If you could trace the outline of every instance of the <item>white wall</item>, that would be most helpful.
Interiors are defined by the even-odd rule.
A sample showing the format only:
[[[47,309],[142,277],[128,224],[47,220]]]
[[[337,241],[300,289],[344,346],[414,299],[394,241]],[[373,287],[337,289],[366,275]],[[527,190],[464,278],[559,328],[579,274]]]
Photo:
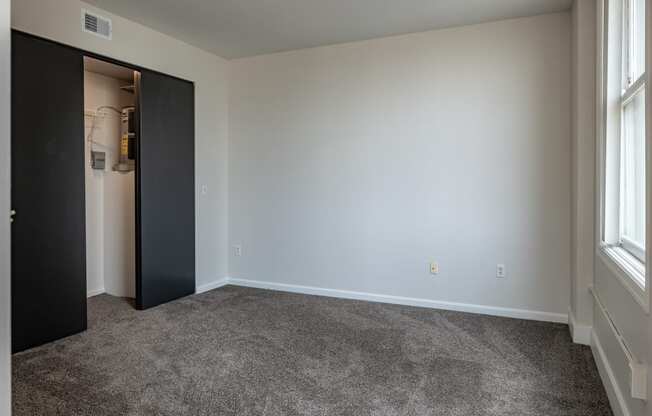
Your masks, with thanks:
[[[11,349],[10,334],[10,235],[9,222],[6,216],[10,208],[10,70],[10,39],[9,24],[10,4],[9,0],[0,0],[0,213],[2,217],[0,221],[0,416],[8,416],[10,412],[10,384],[11,380],[10,371],[10,353]]]
[[[573,25],[573,40],[572,129],[572,163],[573,167],[572,233],[571,309],[572,321],[575,327],[574,336],[576,342],[589,343],[590,331],[593,315],[593,300],[589,288],[592,284],[594,272],[593,268],[595,249],[594,243],[595,211],[595,86],[596,38],[596,0],[576,0],[573,5],[572,13]]]
[[[230,254],[229,275],[233,278],[545,312],[540,319],[564,320],[568,311],[570,275],[571,177],[571,20],[568,12],[262,56],[230,61],[229,136],[229,243],[244,247],[241,258]],[[428,273],[428,262],[438,260],[441,271],[435,278]],[[496,264],[507,264],[507,279],[496,279]]]
[[[593,302],[591,343],[593,352],[612,406],[616,415],[633,416],[652,415],[652,407],[645,401],[632,398],[630,361],[623,346],[625,344],[634,364],[640,363],[648,366],[648,376],[652,376],[648,363],[652,356],[651,331],[652,320],[645,304],[649,305],[649,298],[638,302],[618,277],[618,266],[596,250],[600,237],[600,217],[596,215],[594,227],[594,240],[591,244],[579,242],[585,251],[590,247],[594,250],[593,261],[594,274],[592,283],[594,292],[604,308],[597,302]],[[601,0],[576,0],[576,5],[584,16],[578,18],[585,23],[587,31],[592,25],[587,19],[593,18],[599,28],[601,17]],[[582,123],[581,114],[584,114],[584,122],[589,120],[588,112],[596,110],[596,99],[600,99],[599,94],[593,100],[589,100],[587,84],[587,99],[579,103],[578,122]],[[598,176],[601,172],[595,171],[595,180],[593,184],[588,179],[581,185],[576,195],[576,199],[598,190]],[[596,157],[587,143],[579,157]],[[580,51],[578,58],[590,63],[590,51]],[[599,46],[597,59],[593,58],[594,69],[602,58]],[[648,60],[650,58],[652,47],[648,29]],[[599,212],[599,199],[594,197],[594,212]],[[652,377],[648,382],[649,394],[652,399]],[[652,106],[648,93],[648,119]],[[652,130],[647,129],[649,145]],[[650,169],[648,169],[648,187],[651,181]],[[593,31],[593,36],[598,38],[597,27]],[[648,222],[648,237],[652,228]],[[652,258],[648,252],[648,265]],[[581,309],[581,300],[578,296],[578,304]],[[650,9],[648,6],[648,27]],[[599,139],[594,136],[594,144]],[[602,83],[599,75],[598,84]],[[650,266],[646,271],[650,274]]]
[[[119,162],[121,127],[121,115],[111,110],[102,110],[100,116],[95,117],[91,115],[101,106],[111,106],[118,109],[135,104],[135,96],[121,89],[127,82],[91,72],[85,72],[85,108],[87,112],[85,118],[86,224],[87,290],[90,296],[104,292],[116,296],[135,298],[135,172],[117,172],[112,170],[113,166]],[[90,163],[91,150],[102,151],[106,153],[106,165],[104,170],[93,170]]]
[[[226,61],[220,58],[126,19],[101,11],[101,15],[113,18],[113,41],[108,41],[82,32],[80,25],[81,8],[98,9],[76,0],[23,0],[12,3],[12,27],[24,31],[127,62],[187,79],[195,82],[196,133],[195,137],[196,171],[196,220],[197,286],[202,287],[226,276],[227,197],[227,106]],[[207,184],[208,192],[204,196],[200,191],[202,184]]]

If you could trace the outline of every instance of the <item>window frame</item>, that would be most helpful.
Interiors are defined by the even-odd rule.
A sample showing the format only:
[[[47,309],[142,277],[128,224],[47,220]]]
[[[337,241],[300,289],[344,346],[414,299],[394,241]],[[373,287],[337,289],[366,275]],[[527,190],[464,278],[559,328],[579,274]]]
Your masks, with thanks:
[[[623,120],[625,105],[647,86],[647,63],[649,59],[649,31],[646,26],[645,70],[633,83],[630,75],[631,55],[629,47],[632,34],[630,9],[632,0],[603,0],[598,2],[597,38],[596,107],[596,135],[598,142],[596,153],[599,185],[596,199],[598,210],[596,229],[596,254],[632,295],[645,311],[649,313],[649,296],[650,286],[646,259],[651,256],[641,247],[622,236],[620,211],[622,206],[621,195]],[[650,162],[649,136],[649,92],[646,91],[646,176],[646,215],[650,210],[650,173],[648,167]],[[646,236],[650,235],[650,227],[646,225]],[[649,224],[649,214],[645,220]]]
[[[624,236],[622,210],[624,204],[623,199],[622,190],[624,186],[623,177],[624,164],[622,160],[623,156],[621,150],[624,146],[625,118],[625,108],[636,98],[638,94],[646,92],[646,72],[642,73],[637,80],[632,83],[630,77],[628,59],[623,59],[623,71],[627,71],[623,77],[623,92],[621,96],[620,121],[621,124],[619,134],[620,138],[619,143],[620,148],[618,152],[621,159],[619,170],[619,177],[620,181],[618,210],[619,214],[617,218],[618,224],[618,239],[617,244],[626,251],[644,266],[646,265],[646,248]],[[629,50],[621,55],[629,57]],[[632,34],[629,27],[625,32]],[[628,3],[633,0],[623,0]],[[629,42],[624,42],[624,44],[629,44]]]

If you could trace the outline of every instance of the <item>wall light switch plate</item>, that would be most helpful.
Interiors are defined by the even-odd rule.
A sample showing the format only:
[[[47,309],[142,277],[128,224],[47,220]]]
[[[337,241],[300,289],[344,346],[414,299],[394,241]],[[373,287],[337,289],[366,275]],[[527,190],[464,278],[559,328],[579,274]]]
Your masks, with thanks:
[[[496,268],[496,277],[499,278],[505,278],[506,276],[506,268],[504,264],[498,264]]]
[[[206,185],[202,185],[201,188],[201,194],[203,195],[207,195],[208,191],[208,186]]]
[[[238,257],[242,256],[242,246],[240,245],[235,245],[233,246],[234,250],[234,255]]]
[[[431,262],[430,265],[430,273],[434,275],[438,274],[439,272],[439,266],[437,262]]]

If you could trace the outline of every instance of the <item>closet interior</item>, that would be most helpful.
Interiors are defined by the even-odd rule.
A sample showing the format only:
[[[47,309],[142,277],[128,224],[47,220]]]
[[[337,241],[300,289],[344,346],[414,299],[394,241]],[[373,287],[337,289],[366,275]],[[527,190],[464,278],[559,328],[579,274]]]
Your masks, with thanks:
[[[138,72],[123,66],[84,56],[84,126],[86,217],[86,261],[87,291],[89,296],[105,293],[121,297],[134,298],[136,289],[136,274],[135,171],[137,136]]]

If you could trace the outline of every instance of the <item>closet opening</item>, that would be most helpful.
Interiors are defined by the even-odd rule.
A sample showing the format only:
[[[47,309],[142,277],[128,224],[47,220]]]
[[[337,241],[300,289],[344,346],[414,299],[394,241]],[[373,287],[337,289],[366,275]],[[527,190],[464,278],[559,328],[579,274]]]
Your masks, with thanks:
[[[127,302],[139,310],[148,309],[195,293],[196,234],[195,207],[195,98],[193,82],[13,30],[12,35],[11,110],[11,187],[13,216],[11,226],[12,352],[18,352],[86,330],[88,326],[88,296],[107,293],[92,303]]]
[[[90,57],[84,57],[84,124],[86,239],[86,270],[87,292],[89,297],[105,293],[112,296],[130,299],[131,304],[136,295],[136,148],[138,144],[139,116],[140,112],[138,108],[139,98],[138,84],[140,73],[132,69]]]

